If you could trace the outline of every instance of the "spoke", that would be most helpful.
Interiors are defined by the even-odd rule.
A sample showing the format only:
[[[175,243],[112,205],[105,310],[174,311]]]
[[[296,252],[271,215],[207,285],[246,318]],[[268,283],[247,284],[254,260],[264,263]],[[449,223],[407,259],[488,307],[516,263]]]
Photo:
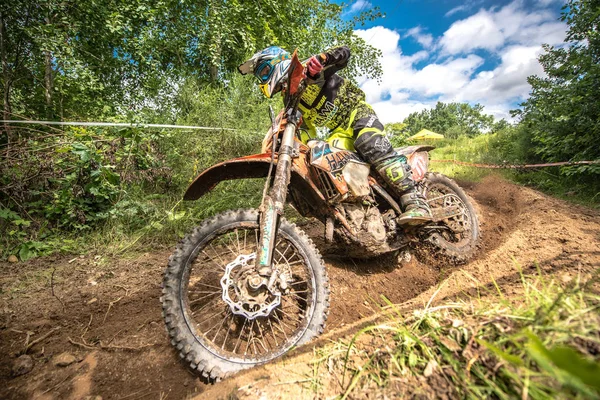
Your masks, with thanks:
[[[294,290],[293,294],[294,293],[297,293],[295,294],[302,293],[311,293],[311,291],[309,290]]]
[[[252,335],[253,329],[253,328],[255,320],[253,319],[250,327],[250,331],[246,340],[247,341],[246,348],[244,352],[244,356],[246,356],[250,343],[251,333]]]
[[[218,322],[209,329],[203,332],[205,336],[208,336],[208,332],[209,333],[218,326],[219,326],[219,322]],[[220,325],[222,326],[225,320],[225,318],[221,320]],[[217,332],[218,334],[218,331]],[[213,340],[214,342],[214,339]]]
[[[294,306],[299,310],[303,312],[304,312],[308,311],[302,308],[294,302],[292,301],[291,301],[287,304],[292,304]]]
[[[234,355],[235,354],[238,346],[241,340],[242,334],[246,325],[248,319],[244,318],[244,323],[240,331],[238,337],[238,341],[237,339],[236,344],[233,350]]]
[[[216,255],[219,259],[220,260],[223,267],[223,270],[226,265],[227,265],[220,256],[218,252],[214,249],[212,242],[210,244],[211,249],[215,252]]]
[[[201,311],[212,303],[216,299],[212,299],[199,309],[197,310],[192,311],[192,316]]]
[[[202,321],[197,323],[198,326],[200,326],[205,322],[210,320],[216,316],[222,313],[224,311],[220,310],[217,313],[213,314],[208,318],[203,320]],[[207,305],[210,304],[209,302]],[[206,307],[205,305],[204,307]]]
[[[285,258],[285,255],[291,246],[293,244],[289,243],[288,244],[288,245],[284,251],[283,250],[282,256],[286,259],[286,262],[288,262],[287,258]]]
[[[225,271],[225,266],[222,265],[218,262],[212,257],[204,250],[202,250],[203,255],[204,254],[215,264],[222,270]]]
[[[267,340],[267,338],[264,334],[260,325],[260,321],[259,323],[258,321],[257,326],[260,333],[261,338],[263,338],[268,344],[268,348],[266,347],[264,342],[261,340],[259,340],[265,352],[268,352],[271,347]]]
[[[281,308],[280,311],[291,320],[295,322],[300,322],[302,321],[301,317],[300,319],[296,319],[294,315],[291,315],[289,314]]]
[[[237,253],[233,250],[230,248],[228,244],[224,244],[227,249],[232,253],[234,257],[236,257],[240,254],[238,253]]]
[[[273,315],[279,322],[280,325],[284,325],[280,318],[277,315],[275,311],[273,314]],[[289,340],[286,333],[284,332],[286,331],[279,326],[278,326],[282,333],[283,333],[286,340],[286,341]]]
[[[268,318],[267,321],[271,329],[272,334],[275,341],[277,347],[279,347],[279,346],[275,333],[273,326],[270,320],[270,318]]]
[[[279,320],[281,321],[281,325],[286,328],[290,330],[291,334],[293,334],[296,330],[296,328],[287,324],[288,323],[283,322],[283,320]],[[290,339],[287,339],[287,335],[284,336],[286,336],[286,340],[288,340]],[[285,334],[285,330],[281,330],[284,332]]]
[[[214,292],[216,293],[222,290],[222,287],[211,285],[201,282],[195,282],[194,285],[200,284],[201,285],[211,288],[217,289],[218,290]]]
[[[219,328],[215,334],[212,340],[210,340],[214,343],[218,334],[223,326],[228,317],[226,316],[222,321],[219,327]],[[204,333],[206,334],[204,335],[208,335],[208,332],[210,332],[210,330]],[[215,328],[211,328],[211,330],[213,329]]]
[[[290,295],[300,300],[308,302],[308,298],[306,298],[299,296],[294,293],[289,292],[291,293],[287,294]]]
[[[196,289],[188,289],[188,293],[192,293],[197,294],[195,293],[202,294],[213,294],[218,293],[222,291],[222,288],[221,290],[213,291],[204,291]]]
[[[235,231],[236,237],[236,242],[238,250],[238,254],[240,254],[242,253],[242,249],[241,251],[239,240],[238,230],[236,227]]]
[[[287,258],[283,255],[279,249],[275,248],[274,250],[278,253],[280,257],[276,262],[278,265],[283,257],[283,259],[286,265],[289,265]]]
[[[296,261],[286,264],[291,267],[291,266],[296,265],[300,263],[304,263],[304,260],[301,259]]]
[[[247,237],[247,231],[245,228],[244,233],[244,250],[246,250],[246,249],[247,244],[246,246],[247,241],[246,243]]]
[[[195,299],[191,301],[190,301],[189,305],[190,307],[200,301],[208,297],[213,296],[216,294],[220,293],[219,292],[215,292],[204,296],[200,298]]]
[[[228,330],[227,330],[225,338],[221,347],[221,350],[223,350],[226,343],[227,343],[227,339],[230,331],[231,329],[231,323],[233,323],[235,318],[233,313],[231,313],[227,314],[231,316],[231,321],[228,325]]]

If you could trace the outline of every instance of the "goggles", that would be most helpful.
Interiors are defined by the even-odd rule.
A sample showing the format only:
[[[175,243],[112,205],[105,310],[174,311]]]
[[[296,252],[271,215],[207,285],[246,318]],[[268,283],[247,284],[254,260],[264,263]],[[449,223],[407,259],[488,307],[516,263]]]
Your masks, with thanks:
[[[276,59],[272,60],[266,60],[261,63],[255,70],[254,74],[259,80],[263,84],[268,82],[274,70],[273,62],[277,63],[279,60]]]
[[[277,57],[270,60],[265,60],[258,65],[254,70],[254,74],[259,80],[263,84],[267,83],[271,77],[274,71],[277,64],[285,60],[289,60],[290,58],[289,54],[283,53]]]

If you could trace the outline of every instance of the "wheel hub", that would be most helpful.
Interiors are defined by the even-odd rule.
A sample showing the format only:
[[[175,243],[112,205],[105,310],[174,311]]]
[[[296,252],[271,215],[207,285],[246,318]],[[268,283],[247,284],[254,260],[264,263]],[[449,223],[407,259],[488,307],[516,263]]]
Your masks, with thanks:
[[[252,262],[256,259],[256,252],[248,255],[240,255],[233,261],[226,266],[224,274],[220,282],[223,290],[222,297],[224,302],[229,306],[232,313],[243,316],[251,320],[261,316],[268,316],[281,302],[281,293],[272,293],[267,287],[267,280],[256,273]]]

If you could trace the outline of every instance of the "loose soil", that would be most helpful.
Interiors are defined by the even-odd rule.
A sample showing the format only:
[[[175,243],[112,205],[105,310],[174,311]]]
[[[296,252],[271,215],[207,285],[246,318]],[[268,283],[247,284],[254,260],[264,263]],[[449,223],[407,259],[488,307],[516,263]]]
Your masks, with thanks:
[[[17,264],[1,263],[0,294],[0,398],[73,399],[163,399],[226,397],[234,391],[236,397],[297,398],[302,392],[287,392],[283,388],[294,387],[280,383],[297,380],[294,357],[311,357],[313,345],[299,349],[294,356],[236,376],[216,385],[207,384],[188,371],[171,346],[162,321],[159,301],[161,276],[171,249],[160,249],[132,259],[91,255],[76,257],[50,257]],[[510,284],[520,279],[518,268],[536,268],[568,276],[600,267],[600,216],[598,212],[548,197],[538,192],[511,184],[494,176],[480,183],[460,182],[477,204],[483,239],[480,255],[466,266],[442,265],[438,262],[420,263],[414,256],[408,263],[389,256],[367,261],[325,257],[331,284],[331,309],[326,333],[316,344],[345,335],[374,318],[387,302],[403,303],[403,307],[417,307],[449,297],[477,293],[478,289],[494,281],[510,290]],[[25,375],[13,376],[12,367],[17,356],[28,353],[34,360],[33,370]],[[75,362],[65,367],[55,366],[55,357],[65,351],[75,356]],[[262,380],[262,392],[247,392],[234,390]]]

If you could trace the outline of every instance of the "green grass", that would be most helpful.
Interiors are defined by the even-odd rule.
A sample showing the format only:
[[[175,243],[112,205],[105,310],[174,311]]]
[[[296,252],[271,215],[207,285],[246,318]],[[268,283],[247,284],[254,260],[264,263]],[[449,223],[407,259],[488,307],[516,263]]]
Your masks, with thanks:
[[[478,296],[459,300],[434,307],[430,306],[406,314],[390,305],[395,314],[382,323],[365,328],[353,336],[349,342],[339,341],[319,351],[315,358],[315,377],[327,370],[335,378],[339,383],[338,398],[362,398],[367,394],[374,398],[421,398],[441,397],[477,399],[486,398],[509,399],[517,398],[546,399],[550,398],[573,399],[600,398],[600,312],[600,297],[597,284],[598,270],[594,277],[577,275],[567,285],[539,272],[528,277],[522,274],[517,294],[507,295],[496,285],[479,291]],[[316,381],[310,387],[317,388],[322,382]]]
[[[437,148],[431,152],[431,169],[456,179],[477,182],[490,175],[496,174],[516,183],[537,189],[547,194],[572,202],[595,208],[600,208],[600,180],[589,177],[566,176],[559,167],[547,167],[536,169],[521,170],[505,169],[489,169],[438,162],[434,160],[453,160],[476,163],[499,165],[503,164],[516,165],[525,163],[518,160],[519,155],[509,154],[502,154],[503,148],[498,144],[501,139],[495,134],[491,135],[481,135],[473,138],[463,137],[456,139],[447,139],[433,143]]]

